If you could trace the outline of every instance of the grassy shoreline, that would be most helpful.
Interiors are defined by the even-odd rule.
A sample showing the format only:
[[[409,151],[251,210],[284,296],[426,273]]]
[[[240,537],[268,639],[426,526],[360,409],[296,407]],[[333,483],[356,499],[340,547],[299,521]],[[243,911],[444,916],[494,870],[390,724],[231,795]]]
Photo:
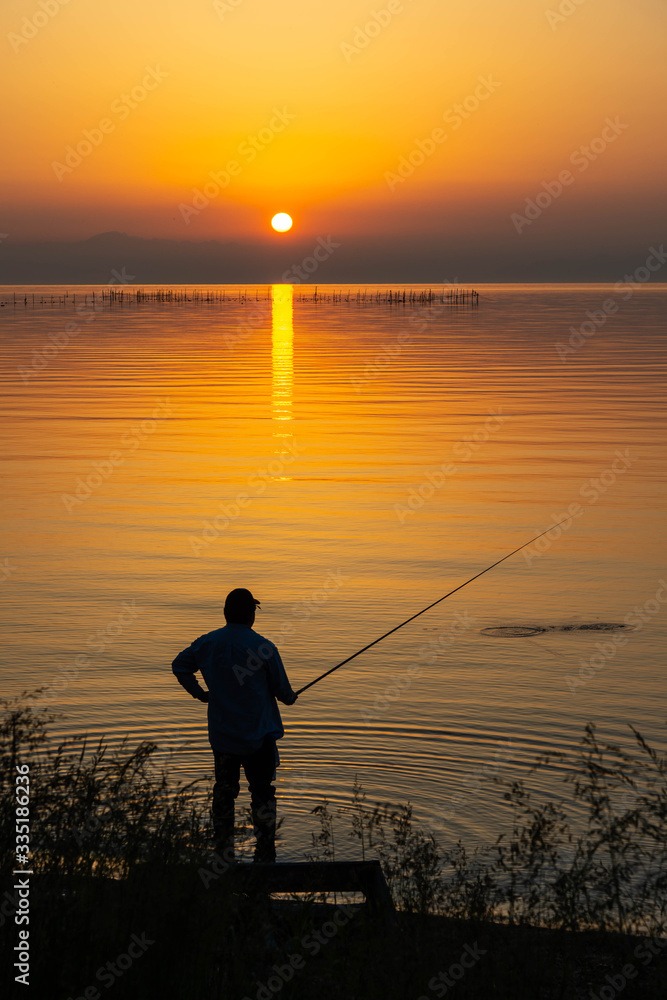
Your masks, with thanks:
[[[175,788],[151,760],[155,743],[115,749],[73,738],[54,748],[47,738],[53,715],[34,709],[28,696],[7,704],[0,728],[2,864],[5,885],[0,912],[6,982],[13,982],[11,952],[18,940],[13,909],[19,905],[11,874],[16,866],[16,774],[28,767],[31,863],[30,938],[30,983],[35,997],[96,1000],[113,988],[113,998],[155,997],[200,1000],[332,997],[422,1000],[440,996],[610,999],[622,992],[624,997],[663,998],[667,973],[667,761],[636,732],[634,753],[599,741],[594,726],[587,726],[562,800],[535,801],[523,782],[497,783],[514,816],[513,831],[482,852],[467,850],[462,843],[441,845],[414,818],[411,806],[368,802],[358,783],[344,809],[359,858],[379,858],[397,909],[396,925],[389,929],[363,907],[319,894],[289,898],[239,892],[228,879],[201,877],[216,860],[209,846],[208,813],[195,782]],[[333,817],[326,800],[315,811],[320,823],[308,860],[333,860]],[[588,827],[575,835],[569,826],[568,803],[587,807]]]

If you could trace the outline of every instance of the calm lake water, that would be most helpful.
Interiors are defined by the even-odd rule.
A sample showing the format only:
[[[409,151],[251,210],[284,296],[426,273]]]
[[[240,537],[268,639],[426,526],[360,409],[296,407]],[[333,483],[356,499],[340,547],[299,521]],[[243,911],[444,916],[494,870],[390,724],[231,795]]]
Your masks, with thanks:
[[[300,859],[315,826],[309,811],[326,796],[335,807],[348,803],[356,774],[371,800],[413,803],[416,814],[445,840],[492,841],[509,821],[495,777],[525,777],[537,753],[574,750],[589,719],[604,738],[629,744],[629,722],[664,749],[667,705],[664,665],[667,594],[665,559],[665,285],[646,285],[630,295],[611,285],[481,285],[479,306],[406,307],[350,302],[302,301],[313,289],[285,286],[225,289],[226,303],[143,303],[78,311],[93,288],[70,288],[66,306],[41,300],[64,289],[0,289],[0,344],[4,376],[5,538],[0,560],[5,628],[3,696],[46,685],[54,708],[63,714],[54,732],[157,741],[162,751],[176,750],[173,773],[183,779],[212,771],[204,706],[189,697],[170,672],[172,657],[199,635],[221,626],[224,595],[235,586],[249,587],[262,601],[255,630],[277,642],[295,690],[573,510],[577,516],[537,547],[516,555],[303,694],[294,707],[284,708],[278,790],[285,822],[280,857]],[[558,626],[609,622],[630,625],[624,634],[567,629],[514,638],[493,637],[481,630],[506,625]],[[560,790],[567,761],[529,779],[549,795]],[[340,857],[354,850],[341,829]]]

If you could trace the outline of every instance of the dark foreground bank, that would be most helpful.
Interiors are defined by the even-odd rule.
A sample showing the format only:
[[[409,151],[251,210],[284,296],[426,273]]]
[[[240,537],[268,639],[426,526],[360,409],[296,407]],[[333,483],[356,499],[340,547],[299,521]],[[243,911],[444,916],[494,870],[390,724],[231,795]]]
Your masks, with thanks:
[[[195,868],[156,869],[141,865],[127,881],[41,877],[35,884],[30,928],[32,945],[30,987],[16,985],[13,994],[47,1000],[160,997],[169,1000],[263,1000],[277,999],[420,1000],[451,996],[459,999],[484,997],[586,1000],[622,997],[664,1000],[667,977],[667,940],[598,932],[575,932],[399,912],[393,927],[354,904],[299,902],[226,894],[221,880],[205,890]],[[4,939],[13,934],[9,921],[2,930]],[[14,979],[5,966],[4,983]]]

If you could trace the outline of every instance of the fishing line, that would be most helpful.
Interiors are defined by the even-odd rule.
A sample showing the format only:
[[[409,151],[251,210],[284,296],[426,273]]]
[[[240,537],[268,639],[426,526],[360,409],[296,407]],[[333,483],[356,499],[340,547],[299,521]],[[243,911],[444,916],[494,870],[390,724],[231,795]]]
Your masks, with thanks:
[[[395,632],[427,611],[434,607],[467,585],[486,573],[550,531],[571,519],[574,515],[570,515],[561,521],[554,524],[539,534],[481,571],[443,596],[370,643],[310,682],[296,692],[298,696],[312,686]]]

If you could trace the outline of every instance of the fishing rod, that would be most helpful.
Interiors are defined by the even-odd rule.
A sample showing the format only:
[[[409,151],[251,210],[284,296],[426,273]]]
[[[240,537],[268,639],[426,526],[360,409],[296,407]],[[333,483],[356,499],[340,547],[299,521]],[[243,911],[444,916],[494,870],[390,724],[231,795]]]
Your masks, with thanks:
[[[423,609],[404,621],[313,680],[297,691],[295,694],[299,695],[323,679],[404,626],[435,606],[512,556],[550,531],[571,519],[574,515],[572,514],[541,532],[536,536],[501,558]]]

